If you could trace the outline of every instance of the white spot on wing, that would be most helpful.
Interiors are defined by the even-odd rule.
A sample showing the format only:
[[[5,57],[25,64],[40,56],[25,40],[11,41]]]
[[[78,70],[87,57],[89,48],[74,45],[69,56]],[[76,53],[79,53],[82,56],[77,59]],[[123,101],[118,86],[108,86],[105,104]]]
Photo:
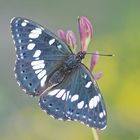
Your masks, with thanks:
[[[59,118],[57,119],[62,121],[64,119],[61,118]]]
[[[31,66],[38,65],[39,64],[43,64],[44,62],[44,60],[39,60],[37,61],[33,61],[31,62]]]
[[[35,43],[31,43],[29,44],[28,44],[27,48],[28,50],[32,50],[35,46]]]
[[[21,35],[17,34],[17,38],[18,37]]]
[[[17,82],[17,83],[20,87],[20,82],[18,81]]]
[[[21,43],[21,39],[19,39],[18,42]]]
[[[37,70],[34,72],[37,74],[41,72],[43,70],[41,69]]]
[[[104,109],[103,111],[104,117],[106,115],[106,111]]]
[[[10,22],[11,24],[15,18],[16,17],[13,17]]]
[[[84,115],[81,117],[86,118],[86,116]]]
[[[87,108],[87,104],[86,103],[85,108]]]
[[[43,112],[47,113],[46,109],[45,111],[44,109]]]
[[[73,102],[79,99],[79,95],[77,94],[76,94],[72,96],[71,101],[72,102]]]
[[[45,75],[41,80],[40,85],[41,83],[41,87],[43,87],[45,84],[47,77],[47,75]]]
[[[103,112],[100,112],[99,115],[100,118],[103,118],[104,115]]]
[[[70,91],[67,91],[67,95],[66,100],[68,99]]]
[[[17,74],[15,72],[15,78],[17,78]]]
[[[76,114],[77,118],[79,115],[77,112]]]
[[[30,32],[36,34],[41,34],[42,32],[43,31],[39,28],[37,28],[33,30]]]
[[[26,93],[26,89],[23,88],[22,90]]]
[[[63,47],[60,45],[58,45],[57,48],[60,49]]]
[[[41,54],[41,50],[36,50],[33,56],[34,57],[39,57]]]
[[[13,40],[14,38],[13,33],[12,35]]]
[[[91,86],[92,82],[90,81],[84,86],[87,88],[89,88]]]
[[[80,123],[85,124],[83,121],[80,121]]]
[[[77,119],[74,119],[74,121],[77,121]]]
[[[54,37],[53,40],[52,38],[49,42],[49,45],[52,45],[55,41]]]
[[[62,100],[65,100],[66,98],[66,94],[67,96],[66,92],[62,97]]]
[[[92,109],[96,107],[99,101],[99,96],[94,96],[94,97],[90,99],[89,104],[89,108]]]
[[[41,58],[37,57],[36,56],[35,60],[39,60]]]
[[[33,30],[32,30],[29,35],[29,38],[38,38],[41,33],[42,35],[42,29],[38,28],[37,28]]]
[[[103,130],[106,129],[107,125],[102,128],[99,130]]]
[[[40,79],[46,75],[46,70],[44,70],[37,75],[38,79]]]
[[[14,46],[15,44],[15,40],[13,40]]]
[[[90,118],[88,118],[88,121],[92,121],[92,119]]]
[[[40,26],[40,29],[45,30],[44,28]]]
[[[26,22],[22,22],[21,25],[23,27],[24,27],[28,24]]]
[[[71,97],[71,95],[69,95],[69,100]]]
[[[65,93],[65,89],[60,90],[59,92],[56,96],[57,98],[61,98],[64,93]]]
[[[34,39],[39,37],[39,34],[30,33],[29,36],[29,38],[33,38]]]
[[[48,94],[48,95],[53,96],[57,94],[60,90],[61,89],[57,89],[50,91]]]
[[[87,74],[84,74],[84,79],[88,78],[87,77]]]
[[[43,64],[36,65],[32,67],[34,70],[39,69],[43,69],[45,66],[44,62]]]
[[[82,101],[78,103],[77,106],[78,109],[82,109],[84,105],[84,101]]]
[[[29,23],[29,21],[28,20],[24,20],[24,22]]]
[[[100,101],[100,97],[98,96],[96,96],[97,103],[98,102]]]

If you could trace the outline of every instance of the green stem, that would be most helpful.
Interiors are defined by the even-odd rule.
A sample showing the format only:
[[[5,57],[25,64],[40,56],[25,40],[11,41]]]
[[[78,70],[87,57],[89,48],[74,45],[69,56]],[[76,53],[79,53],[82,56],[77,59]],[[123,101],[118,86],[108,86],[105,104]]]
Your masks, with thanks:
[[[99,140],[99,137],[97,132],[96,129],[92,128],[92,132],[94,140]]]

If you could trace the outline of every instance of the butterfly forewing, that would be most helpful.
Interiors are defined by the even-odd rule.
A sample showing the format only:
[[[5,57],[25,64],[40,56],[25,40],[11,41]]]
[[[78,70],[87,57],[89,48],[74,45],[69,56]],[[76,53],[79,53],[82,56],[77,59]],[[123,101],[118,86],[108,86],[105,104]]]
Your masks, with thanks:
[[[94,127],[98,129],[102,129],[106,127],[106,111],[103,99],[100,93],[100,91],[93,77],[86,67],[82,64],[80,66],[69,74],[63,82],[49,91],[46,91],[41,97],[39,102],[42,109],[47,111],[49,115],[51,115],[58,119],[70,120],[79,121],[91,127]]]
[[[12,34],[16,49],[17,59],[15,67],[15,74],[18,82],[23,89],[30,95],[31,95],[35,96],[40,94],[47,88],[46,86],[45,88],[48,77],[61,66],[66,57],[67,57],[72,53],[69,47],[56,36],[48,30],[43,28],[43,27],[36,23],[28,19],[19,17],[18,17],[11,19],[11,28]]]

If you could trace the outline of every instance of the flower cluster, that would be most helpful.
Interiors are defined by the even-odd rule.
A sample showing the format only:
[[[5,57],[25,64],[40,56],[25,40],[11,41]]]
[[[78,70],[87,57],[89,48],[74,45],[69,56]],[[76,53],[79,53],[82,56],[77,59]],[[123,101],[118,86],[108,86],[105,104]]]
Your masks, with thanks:
[[[80,35],[81,51],[87,51],[87,49],[91,40],[93,36],[93,28],[91,22],[86,18],[88,17],[80,16],[82,17],[78,17],[78,21],[79,31]],[[69,30],[66,32],[64,32],[61,28],[57,33],[60,39],[61,39],[74,50],[76,49],[77,43],[75,33],[70,30]],[[92,72],[96,64],[98,63],[99,59],[99,54],[98,56],[99,52],[98,51],[94,51],[96,52],[93,52],[91,59],[90,67],[90,71]],[[102,72],[97,72],[94,76],[95,80],[97,80],[101,78],[103,74]]]

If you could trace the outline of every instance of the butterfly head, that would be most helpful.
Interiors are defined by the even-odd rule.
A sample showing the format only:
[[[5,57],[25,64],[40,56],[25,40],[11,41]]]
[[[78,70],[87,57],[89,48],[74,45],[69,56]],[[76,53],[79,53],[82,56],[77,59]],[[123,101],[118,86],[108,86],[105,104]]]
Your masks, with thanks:
[[[85,51],[81,51],[76,54],[76,58],[81,60],[84,59],[84,58],[86,54],[86,52]]]

